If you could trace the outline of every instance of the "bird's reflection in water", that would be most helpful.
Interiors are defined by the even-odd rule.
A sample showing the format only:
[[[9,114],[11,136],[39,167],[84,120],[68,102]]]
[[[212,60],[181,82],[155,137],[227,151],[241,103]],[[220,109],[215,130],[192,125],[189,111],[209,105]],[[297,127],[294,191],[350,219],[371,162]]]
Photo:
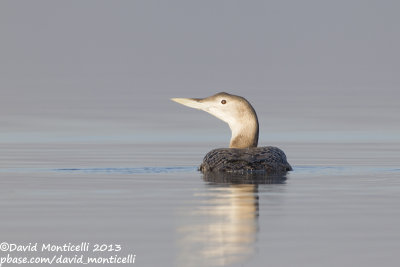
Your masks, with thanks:
[[[255,242],[257,238],[258,226],[258,208],[259,204],[258,195],[258,184],[284,184],[286,179],[285,175],[249,174],[215,173],[207,173],[202,175],[207,187],[204,193],[194,195],[201,200],[196,202],[197,206],[192,209],[183,216],[183,226],[179,228],[180,242],[180,255],[179,260],[180,266],[223,266],[242,263],[253,255],[255,250]]]

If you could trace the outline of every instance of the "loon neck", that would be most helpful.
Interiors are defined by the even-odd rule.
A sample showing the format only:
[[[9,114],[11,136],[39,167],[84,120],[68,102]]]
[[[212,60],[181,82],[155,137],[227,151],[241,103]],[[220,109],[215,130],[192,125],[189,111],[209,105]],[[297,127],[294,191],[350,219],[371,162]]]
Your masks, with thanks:
[[[256,114],[255,113],[249,114],[242,119],[229,124],[231,129],[232,135],[230,142],[230,148],[242,148],[257,147],[258,144],[259,128],[258,120]]]

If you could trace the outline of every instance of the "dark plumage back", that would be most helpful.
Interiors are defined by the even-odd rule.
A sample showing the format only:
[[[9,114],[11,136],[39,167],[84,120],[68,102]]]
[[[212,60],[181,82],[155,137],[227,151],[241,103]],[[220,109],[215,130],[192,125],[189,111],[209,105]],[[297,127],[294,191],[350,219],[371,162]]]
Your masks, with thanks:
[[[225,148],[215,149],[209,152],[204,158],[203,162],[199,168],[203,173],[215,171],[224,172],[248,172],[261,171],[269,173],[281,173],[293,170],[287,161],[285,153],[277,147],[266,146],[268,147],[256,147],[240,149],[236,148]]]

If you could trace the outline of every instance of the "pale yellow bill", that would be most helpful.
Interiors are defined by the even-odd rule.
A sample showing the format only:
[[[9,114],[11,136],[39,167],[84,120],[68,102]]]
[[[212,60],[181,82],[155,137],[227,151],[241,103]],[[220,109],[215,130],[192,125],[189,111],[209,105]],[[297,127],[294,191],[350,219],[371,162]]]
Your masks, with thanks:
[[[171,100],[183,105],[193,108],[198,109],[202,109],[204,105],[200,102],[199,103],[199,99],[187,98],[171,98]]]

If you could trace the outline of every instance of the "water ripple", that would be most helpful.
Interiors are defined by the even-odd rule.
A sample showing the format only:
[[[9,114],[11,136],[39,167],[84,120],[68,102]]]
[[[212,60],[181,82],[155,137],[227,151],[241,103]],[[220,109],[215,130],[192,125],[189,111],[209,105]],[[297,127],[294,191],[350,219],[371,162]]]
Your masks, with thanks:
[[[293,168],[294,173],[303,174],[315,174],[319,175],[324,174],[338,175],[349,174],[362,174],[385,173],[400,173],[400,168],[396,167],[366,166],[296,166]]]
[[[54,169],[53,171],[61,172],[78,173],[104,173],[125,174],[143,174],[166,173],[172,173],[191,172],[196,171],[198,167],[139,167],[135,168],[68,168]]]
[[[42,168],[0,168],[0,173],[45,173],[52,172],[64,173],[113,174],[152,174],[175,173],[184,173],[197,172],[198,166],[190,166],[154,167],[148,166],[146,167],[120,167],[86,168],[58,168],[54,169]],[[400,169],[396,166],[387,166],[383,167],[381,166],[326,166],[298,165],[293,167],[293,172],[289,172],[289,173],[304,175],[344,175],[367,174],[387,173],[400,174]]]

